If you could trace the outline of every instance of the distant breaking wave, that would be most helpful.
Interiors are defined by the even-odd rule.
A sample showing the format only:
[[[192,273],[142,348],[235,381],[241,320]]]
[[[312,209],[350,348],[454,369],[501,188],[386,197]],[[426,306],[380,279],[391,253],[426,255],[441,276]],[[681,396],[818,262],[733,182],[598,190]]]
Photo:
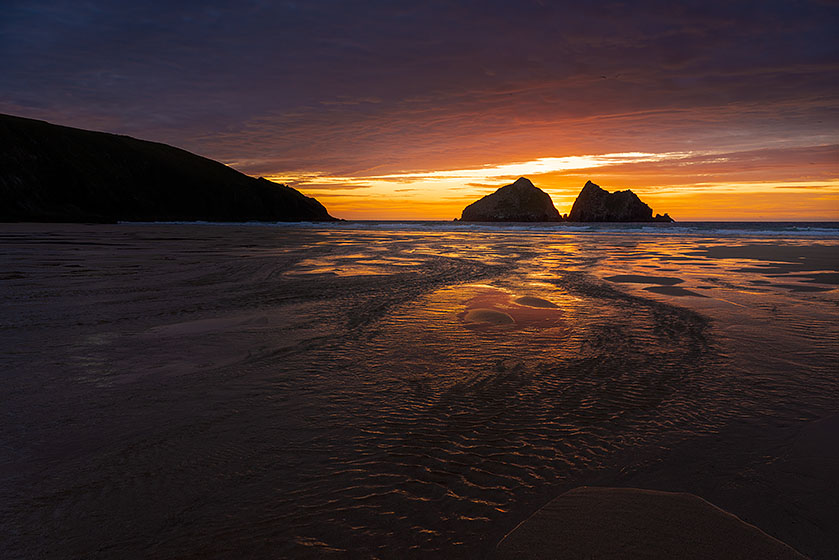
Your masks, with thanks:
[[[161,224],[195,224],[219,226],[252,226],[290,228],[311,228],[341,230],[420,231],[461,232],[516,232],[586,234],[646,234],[683,236],[760,237],[816,237],[839,238],[839,222],[688,222],[666,223],[466,223],[450,221],[376,221],[312,222],[176,222],[155,222]]]

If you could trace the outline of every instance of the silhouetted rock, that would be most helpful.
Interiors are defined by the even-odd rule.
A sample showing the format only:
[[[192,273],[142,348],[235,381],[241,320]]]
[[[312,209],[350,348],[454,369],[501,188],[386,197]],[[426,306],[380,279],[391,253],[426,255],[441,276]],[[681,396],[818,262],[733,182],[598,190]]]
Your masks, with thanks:
[[[674,221],[666,214],[653,217],[651,208],[640,200],[631,190],[619,191],[610,193],[588,180],[576,199],[568,216],[568,221],[575,222],[670,222]]]
[[[553,204],[549,195],[532,184],[528,179],[521,177],[512,184],[507,185],[469,205],[463,211],[460,221],[481,222],[534,222],[561,221],[560,215]]]
[[[210,221],[273,221],[334,220],[319,202],[287,186],[247,176],[218,162],[163,144],[139,140],[130,137],[59,126],[40,121],[0,114],[0,221],[110,222],[125,221],[205,220]]]

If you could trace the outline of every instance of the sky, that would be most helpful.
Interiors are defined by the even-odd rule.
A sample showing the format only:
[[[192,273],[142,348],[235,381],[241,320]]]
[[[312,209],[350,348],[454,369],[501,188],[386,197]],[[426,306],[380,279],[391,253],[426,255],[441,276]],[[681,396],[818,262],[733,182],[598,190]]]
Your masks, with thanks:
[[[453,219],[467,204],[524,175],[551,195],[558,210],[565,214],[588,179],[610,190],[632,189],[657,212],[667,212],[677,220],[839,220],[839,1],[762,1],[505,2],[199,1],[0,1],[0,112],[167,143],[228,164],[247,174],[284,182],[321,201],[334,216],[349,219]]]

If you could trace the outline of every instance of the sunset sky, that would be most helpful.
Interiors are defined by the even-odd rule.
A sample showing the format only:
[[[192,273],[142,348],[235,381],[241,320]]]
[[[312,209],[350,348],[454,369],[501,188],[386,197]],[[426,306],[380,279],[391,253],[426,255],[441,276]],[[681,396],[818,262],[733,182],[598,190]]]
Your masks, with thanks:
[[[171,144],[223,162],[243,172],[287,183],[323,202],[333,216],[350,219],[453,219],[466,204],[523,175],[551,194],[557,209],[564,214],[587,179],[611,190],[631,188],[658,212],[668,212],[678,220],[839,220],[839,3],[830,0],[730,2],[321,2],[5,1],[0,19],[0,112],[77,127],[118,133]]]

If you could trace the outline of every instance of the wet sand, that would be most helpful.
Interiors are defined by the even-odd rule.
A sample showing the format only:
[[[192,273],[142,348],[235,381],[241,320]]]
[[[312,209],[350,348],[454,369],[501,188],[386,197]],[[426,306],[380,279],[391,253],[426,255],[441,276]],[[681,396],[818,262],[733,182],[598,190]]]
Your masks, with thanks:
[[[504,538],[492,556],[492,560],[553,559],[582,560],[586,559],[619,560],[658,559],[705,560],[711,558],[722,560],[806,560],[805,556],[753,526],[693,495],[627,488],[578,487],[551,501]]]
[[[605,279],[612,282],[625,283],[629,283],[652,284],[664,286],[672,286],[683,282],[683,279],[661,276],[654,276],[632,275],[625,274],[606,277]]]
[[[554,498],[582,484],[693,493],[813,558],[830,558],[839,545],[834,531],[836,506],[835,420],[839,398],[839,295],[835,285],[837,240],[765,240],[647,236],[436,232],[218,226],[115,226],[5,225],[0,233],[0,369],[5,377],[0,410],[9,421],[0,425],[0,556],[7,558],[342,557],[482,557],[519,524]],[[679,279],[675,282],[613,282],[615,276]],[[649,288],[677,288],[705,295],[697,298]],[[817,286],[825,291],[807,293],[787,286]]]
[[[647,291],[677,297],[689,296],[698,297],[708,297],[704,295],[678,286],[650,286],[643,289]]]

